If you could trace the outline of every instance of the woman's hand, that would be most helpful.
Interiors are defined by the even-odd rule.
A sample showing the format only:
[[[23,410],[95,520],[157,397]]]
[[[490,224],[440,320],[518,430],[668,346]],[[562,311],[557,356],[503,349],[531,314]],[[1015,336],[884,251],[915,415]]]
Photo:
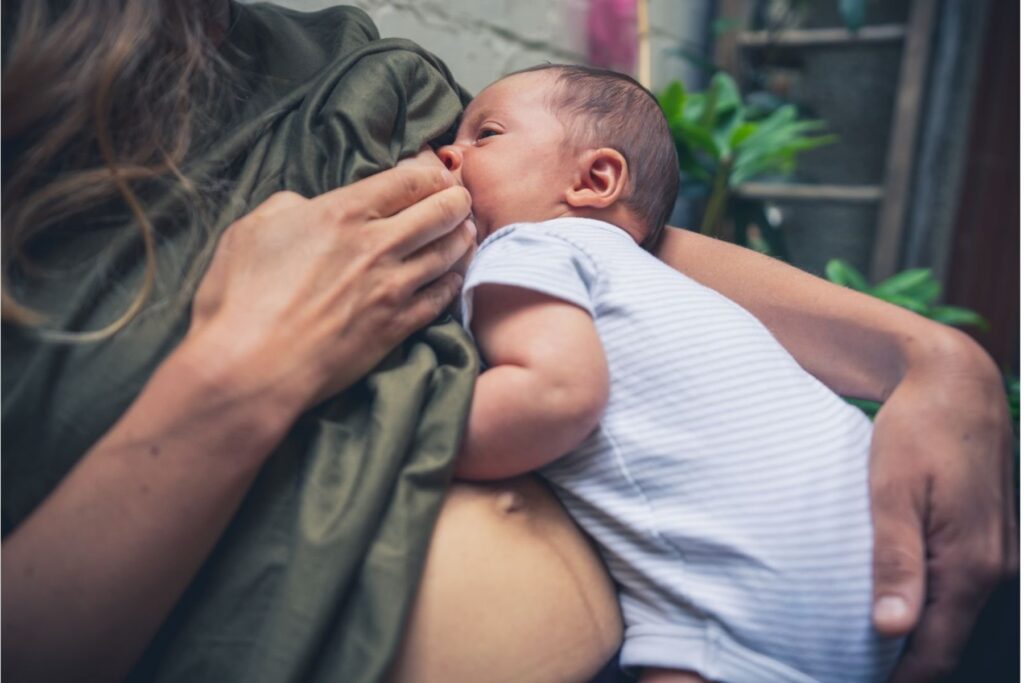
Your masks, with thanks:
[[[912,632],[909,646],[892,678],[893,682],[932,681],[952,671],[981,608],[996,583],[1017,571],[1018,552],[1008,412],[1001,379],[992,362],[969,340],[954,331],[946,348],[933,349],[934,361],[911,366],[877,415],[873,444],[871,482],[875,530],[875,624],[882,633],[896,635]]]
[[[398,168],[311,200],[287,193],[275,195],[227,230],[195,297],[193,323],[185,339],[158,368],[124,415],[85,455],[35,511],[6,537],[3,544],[3,674],[13,680],[119,680],[127,674],[217,541],[269,453],[301,410],[354,382],[409,333],[432,320],[458,291],[460,276],[446,273],[474,240],[472,225],[462,225],[469,211],[469,195],[436,168]]]
[[[461,275],[450,271],[474,243],[475,229],[468,219],[470,197],[443,168],[407,164],[310,200],[288,192],[276,194],[226,230],[194,300],[192,326],[184,344],[200,343],[229,367],[260,368],[251,391],[273,390],[301,409],[342,390],[368,371],[401,340],[439,315],[461,288]]]

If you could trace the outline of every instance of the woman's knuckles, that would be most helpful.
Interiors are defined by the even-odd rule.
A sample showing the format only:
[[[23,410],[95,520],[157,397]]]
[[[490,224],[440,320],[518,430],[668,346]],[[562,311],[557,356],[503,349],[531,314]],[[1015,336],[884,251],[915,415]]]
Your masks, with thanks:
[[[318,205],[316,221],[325,226],[329,226],[338,229],[351,229],[357,225],[361,225],[365,220],[361,215],[362,211],[361,206],[353,202],[342,201],[343,197],[337,200],[324,203]]]
[[[389,310],[396,310],[402,307],[408,301],[410,294],[408,285],[404,284],[397,280],[391,279],[381,285],[377,291],[378,295],[377,300],[382,306]]]
[[[401,185],[402,191],[405,197],[407,197],[410,204],[430,190],[435,189],[431,186],[426,186],[432,176],[425,175],[421,170],[414,167],[404,167],[394,174]]]
[[[293,207],[302,205],[310,200],[295,192],[286,190],[276,192],[269,197],[254,210],[251,214],[264,214],[273,213]]]

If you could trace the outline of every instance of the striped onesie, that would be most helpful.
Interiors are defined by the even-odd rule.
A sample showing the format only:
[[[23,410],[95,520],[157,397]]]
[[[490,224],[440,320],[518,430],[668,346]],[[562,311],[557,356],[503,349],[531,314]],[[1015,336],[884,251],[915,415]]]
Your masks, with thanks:
[[[606,354],[611,380],[609,402],[599,425],[578,448],[540,470],[574,518],[596,541],[617,584],[626,627],[621,666],[692,670],[713,681],[744,682],[883,681],[899,654],[901,641],[877,636],[871,622],[871,566],[872,538],[867,477],[871,422],[802,369],[762,325],[741,307],[663,264],[615,226],[591,219],[563,218],[536,224],[515,224],[496,231],[483,242],[467,273],[461,302],[464,325],[470,327],[473,288],[482,284],[505,284],[534,290],[579,306],[592,315]]]

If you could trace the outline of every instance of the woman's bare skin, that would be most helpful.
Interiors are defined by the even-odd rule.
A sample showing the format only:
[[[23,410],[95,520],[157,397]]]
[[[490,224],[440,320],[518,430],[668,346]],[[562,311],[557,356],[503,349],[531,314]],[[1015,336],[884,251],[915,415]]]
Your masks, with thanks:
[[[448,494],[435,529],[420,591],[410,619],[406,638],[397,660],[390,683],[445,683],[456,681],[563,683],[588,680],[616,651],[622,638],[622,624],[612,581],[593,548],[547,489],[535,478],[529,476],[492,484],[456,483]]]

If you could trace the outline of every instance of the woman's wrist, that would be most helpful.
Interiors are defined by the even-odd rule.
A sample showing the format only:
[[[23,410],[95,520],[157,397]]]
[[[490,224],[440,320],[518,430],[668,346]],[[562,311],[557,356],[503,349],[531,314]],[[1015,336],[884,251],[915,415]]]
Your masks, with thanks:
[[[141,399],[152,390],[152,400],[171,405],[183,425],[189,425],[194,437],[202,437],[201,432],[211,431],[210,438],[226,442],[234,453],[251,457],[258,466],[284,435],[306,406],[301,395],[287,383],[274,381],[266,365],[252,358],[244,358],[207,343],[201,337],[189,335],[154,374]]]
[[[968,335],[957,329],[929,322],[927,332],[917,335],[909,334],[904,337],[900,346],[902,354],[902,372],[893,377],[882,399],[888,398],[899,384],[908,378],[914,381],[955,382],[967,380],[982,386],[1001,387],[1001,376],[991,357]]]

